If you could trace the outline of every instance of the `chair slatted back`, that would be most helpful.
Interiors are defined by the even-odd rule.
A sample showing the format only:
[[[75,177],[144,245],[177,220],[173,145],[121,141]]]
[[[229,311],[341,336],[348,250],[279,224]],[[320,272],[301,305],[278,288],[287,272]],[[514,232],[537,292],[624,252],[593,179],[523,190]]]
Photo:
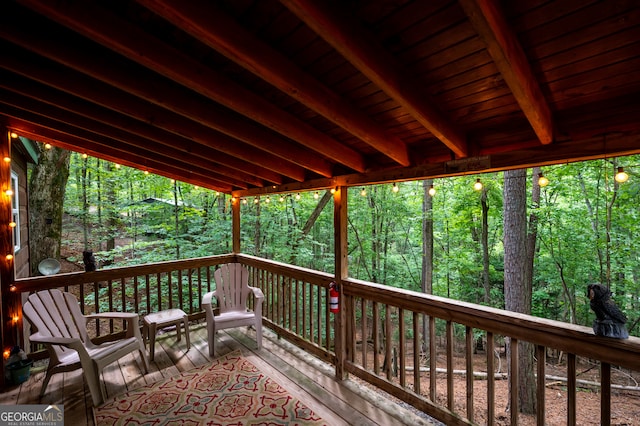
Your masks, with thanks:
[[[83,317],[76,298],[71,294],[62,292],[56,289],[50,289],[31,294],[23,307],[23,312],[30,324],[42,335],[55,337],[78,338],[84,342],[86,346],[92,346],[91,342],[87,335]],[[58,357],[68,351],[72,350],[61,346],[52,344],[52,348]]]
[[[221,267],[215,271],[214,276],[216,284],[216,289],[214,293],[218,301],[218,305],[220,309],[220,313],[236,311],[247,311],[247,300],[250,290],[248,283],[249,274],[247,269],[242,265],[238,263],[222,264]]]

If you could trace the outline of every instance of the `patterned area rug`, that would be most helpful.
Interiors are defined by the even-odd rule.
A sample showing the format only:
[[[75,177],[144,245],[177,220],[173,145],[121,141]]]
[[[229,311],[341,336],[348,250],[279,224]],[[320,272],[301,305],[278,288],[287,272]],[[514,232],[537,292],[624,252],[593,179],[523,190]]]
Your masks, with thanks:
[[[95,425],[148,425],[152,426],[169,425],[205,425],[209,426],[222,425],[267,425],[271,426],[284,425],[327,425],[322,419],[281,386],[242,356],[239,350],[216,359],[212,363],[181,374],[175,377],[140,388],[117,397],[94,409]]]

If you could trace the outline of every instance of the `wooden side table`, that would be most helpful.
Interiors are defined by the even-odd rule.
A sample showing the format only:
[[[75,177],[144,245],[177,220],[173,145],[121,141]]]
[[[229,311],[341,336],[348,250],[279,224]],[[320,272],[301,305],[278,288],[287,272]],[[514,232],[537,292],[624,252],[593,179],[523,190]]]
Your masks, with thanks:
[[[175,324],[177,335],[177,340],[181,341],[181,322],[184,327],[184,332],[188,351],[190,348],[190,343],[188,317],[186,313],[180,309],[170,309],[145,315],[143,319],[143,330],[145,338],[149,338],[150,352],[150,360],[154,361],[155,343],[157,328]]]

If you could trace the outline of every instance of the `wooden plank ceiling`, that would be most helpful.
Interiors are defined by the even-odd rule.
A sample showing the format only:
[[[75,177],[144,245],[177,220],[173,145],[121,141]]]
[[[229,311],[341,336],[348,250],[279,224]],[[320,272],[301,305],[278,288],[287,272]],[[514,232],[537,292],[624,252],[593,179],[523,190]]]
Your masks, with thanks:
[[[556,163],[640,152],[640,1],[542,0],[360,0],[226,0],[218,1],[122,0],[4,1],[0,18],[0,123],[21,135],[223,192],[244,195],[420,178]]]

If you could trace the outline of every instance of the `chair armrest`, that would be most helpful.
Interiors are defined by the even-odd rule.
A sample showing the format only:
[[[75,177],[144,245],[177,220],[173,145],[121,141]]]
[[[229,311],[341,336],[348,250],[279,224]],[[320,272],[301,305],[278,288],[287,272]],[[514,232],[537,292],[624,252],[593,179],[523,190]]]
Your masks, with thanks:
[[[86,315],[85,318],[90,319],[100,318],[101,319],[122,319],[127,320],[132,319],[139,318],[139,315],[135,313],[119,312],[104,312],[101,313]]]
[[[264,298],[264,295],[261,289],[257,287],[249,287],[253,293],[255,299],[261,303]]]
[[[29,336],[29,340],[36,343],[47,344],[59,345],[69,347],[76,349],[72,346],[82,345],[82,341],[78,338],[57,337],[51,336],[47,336],[43,335],[38,332],[33,334]]]
[[[215,293],[217,292],[214,291],[206,293],[203,297],[202,302],[202,306],[208,305],[210,309],[212,304],[213,305],[215,299],[215,303],[217,303],[217,299]]]

